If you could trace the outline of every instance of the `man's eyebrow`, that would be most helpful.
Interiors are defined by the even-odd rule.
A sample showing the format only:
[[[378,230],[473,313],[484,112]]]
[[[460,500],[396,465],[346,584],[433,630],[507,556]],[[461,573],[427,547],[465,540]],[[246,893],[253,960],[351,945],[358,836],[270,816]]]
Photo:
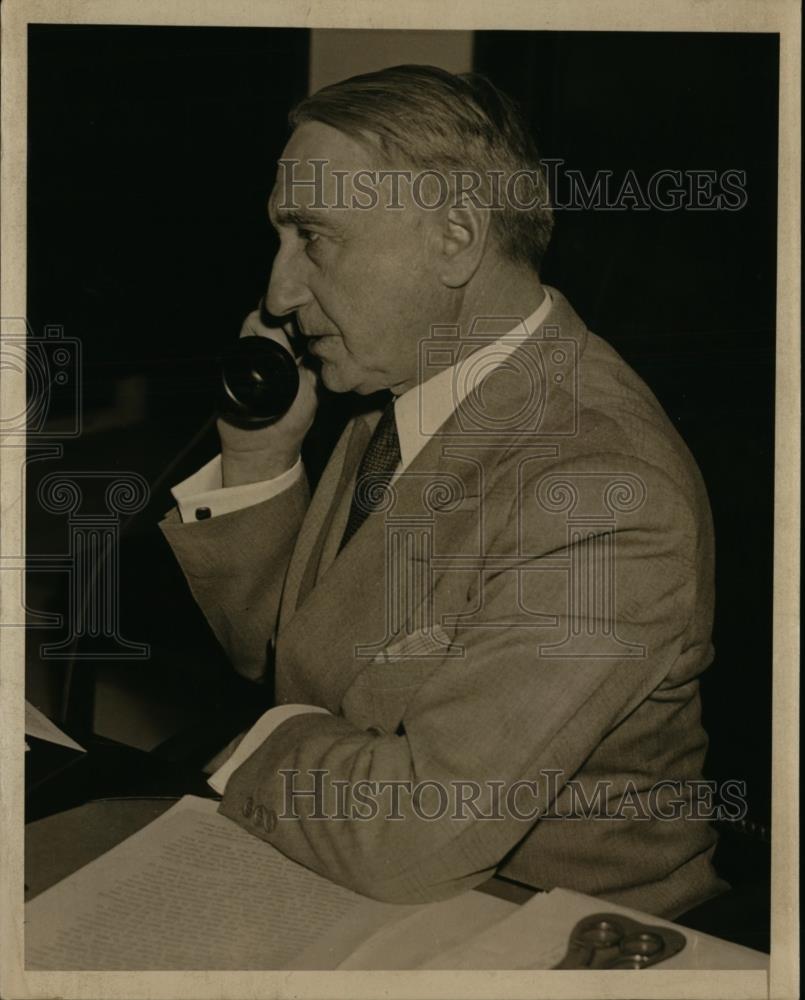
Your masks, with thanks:
[[[291,209],[280,207],[276,208],[271,206],[268,214],[275,225],[294,225],[302,229],[311,226],[329,229],[333,228],[330,222],[324,214],[307,211],[303,209]]]

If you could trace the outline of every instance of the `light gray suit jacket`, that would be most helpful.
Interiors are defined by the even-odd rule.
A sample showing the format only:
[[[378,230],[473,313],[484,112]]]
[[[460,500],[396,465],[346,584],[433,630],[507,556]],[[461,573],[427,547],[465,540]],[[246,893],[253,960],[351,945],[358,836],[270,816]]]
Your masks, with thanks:
[[[707,738],[700,724],[698,676],[712,659],[713,541],[708,499],[696,465],[650,391],[609,346],[590,332],[557,290],[546,323],[450,417],[393,487],[393,504],[370,517],[338,554],[358,465],[378,415],[349,423],[311,500],[303,483],[251,508],[184,525],[174,510],[162,526],[195,596],[238,671],[258,681],[264,673],[267,641],[276,638],[276,702],[316,704],[333,713],[299,715],[283,723],[230,778],[220,811],[299,862],[368,896],[404,902],[443,898],[479,883],[495,871],[542,888],[566,887],[671,917],[724,889],[710,863],[716,835],[702,819],[688,818],[692,794],[686,783],[700,778]],[[483,789],[474,811],[455,802],[473,797],[471,781]],[[377,782],[398,782],[395,820],[391,789]],[[289,791],[315,789],[320,795],[289,798]],[[497,807],[486,793],[497,788]]]

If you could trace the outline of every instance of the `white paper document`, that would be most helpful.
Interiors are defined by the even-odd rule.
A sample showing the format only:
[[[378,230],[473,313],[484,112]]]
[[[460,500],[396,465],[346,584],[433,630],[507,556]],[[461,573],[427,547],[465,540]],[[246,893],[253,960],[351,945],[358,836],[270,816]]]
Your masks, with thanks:
[[[294,862],[218,813],[216,801],[187,796],[148,826],[29,902],[25,908],[25,966],[32,970],[254,970],[551,969],[563,959],[574,924],[593,913],[622,913],[646,923],[674,927],[671,923],[588,896],[560,889],[538,894],[522,906],[476,891],[428,905],[397,905],[374,901],[337,885]],[[686,937],[685,949],[657,967],[667,969],[765,969],[769,956],[678,927]]]
[[[85,752],[84,748],[64,733],[49,719],[26,700],[25,707],[24,732],[26,736],[30,736],[75,750]],[[30,749],[27,742],[26,750]]]
[[[707,935],[698,933],[663,919],[583,894],[557,888],[535,896],[528,902],[512,911],[505,919],[473,938],[435,956],[420,967],[432,969],[524,969],[545,970],[553,968],[564,959],[572,930],[579,921],[593,914],[622,914],[645,924],[677,929],[686,937],[686,945],[681,951],[657,965],[657,969],[697,969],[708,970],[767,969],[769,955]]]
[[[216,812],[217,802],[187,796],[149,826],[26,904],[25,926],[26,968],[43,970],[334,969],[377,929],[427,907],[392,905],[371,900],[336,885],[292,861]],[[462,904],[480,927],[514,909],[514,905],[474,892],[474,905]],[[461,941],[462,929],[457,925],[449,943]]]

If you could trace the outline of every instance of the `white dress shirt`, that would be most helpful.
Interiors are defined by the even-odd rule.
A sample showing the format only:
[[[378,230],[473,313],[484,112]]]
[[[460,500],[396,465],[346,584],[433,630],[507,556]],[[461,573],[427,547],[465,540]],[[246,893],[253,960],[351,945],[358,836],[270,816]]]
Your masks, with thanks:
[[[548,291],[540,305],[527,319],[516,321],[507,332],[402,394],[395,401],[394,410],[402,460],[395,471],[395,477],[405,470],[431,439],[432,431],[441,427],[481,379],[485,378],[546,320],[552,304]],[[203,519],[234,511],[270,499],[292,486],[302,474],[301,460],[280,476],[263,482],[233,487],[222,487],[221,459],[219,455],[193,475],[172,489],[182,520]],[[264,713],[247,733],[228,760],[209,779],[209,784],[222,795],[229,777],[269,736],[284,721],[297,714],[327,712],[322,707],[308,705],[286,705],[273,708]]]
[[[303,468],[300,456],[293,467],[279,476],[265,481],[224,488],[222,478],[222,458],[218,455],[192,475],[170,490],[176,502],[182,522],[212,517],[238,510],[272,498],[294,485],[303,474]]]

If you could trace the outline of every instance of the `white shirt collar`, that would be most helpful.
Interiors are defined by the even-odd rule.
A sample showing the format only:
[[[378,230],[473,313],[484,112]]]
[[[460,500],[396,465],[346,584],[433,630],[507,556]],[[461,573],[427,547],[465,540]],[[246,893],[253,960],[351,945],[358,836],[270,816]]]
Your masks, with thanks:
[[[427,358],[431,346],[434,366],[439,368],[437,373],[399,396],[395,402],[395,419],[400,443],[401,461],[397,473],[407,468],[432,437],[482,379],[488,375],[529,336],[535,332],[545,321],[552,305],[550,293],[545,288],[545,297],[537,309],[526,319],[509,318],[507,323],[512,325],[502,336],[477,348],[453,364],[446,367],[446,355],[451,349],[456,353],[460,343],[457,336],[453,345],[448,338],[438,337],[438,351],[436,340],[432,345],[425,345],[420,357]],[[488,324],[494,323],[499,326],[501,321],[497,318],[488,320]]]

